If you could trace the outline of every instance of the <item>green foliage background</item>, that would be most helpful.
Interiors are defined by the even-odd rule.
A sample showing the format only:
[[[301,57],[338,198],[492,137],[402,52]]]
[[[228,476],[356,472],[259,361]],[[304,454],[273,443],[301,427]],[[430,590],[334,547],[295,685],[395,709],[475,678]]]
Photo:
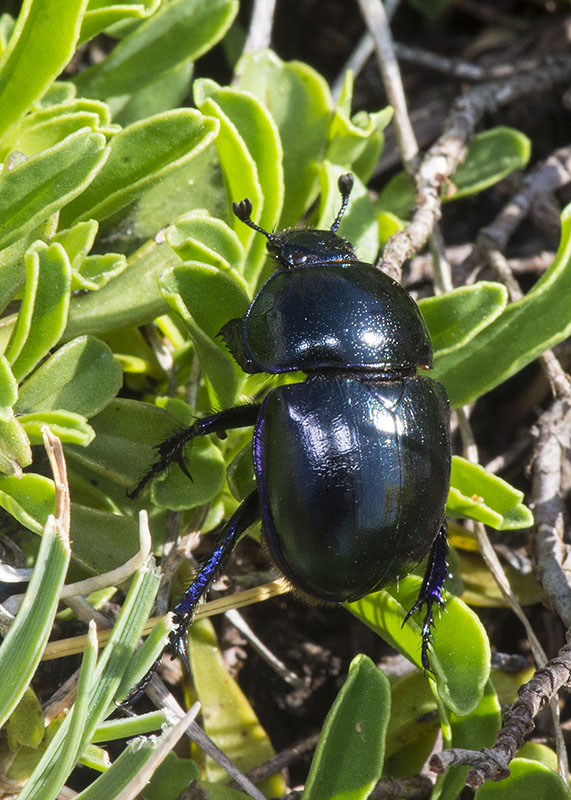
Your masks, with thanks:
[[[79,759],[101,774],[79,798],[117,797],[161,746],[161,738],[131,743],[111,766],[99,741],[145,735],[169,721],[165,711],[126,720],[105,721],[114,710],[113,697],[123,695],[154,659],[166,630],[162,623],[135,658],[130,658],[159,584],[149,564],[133,580],[111,640],[99,658],[92,639],[86,650],[72,713],[46,726],[30,684],[53,624],[68,563],[77,578],[104,573],[128,561],[139,549],[138,508],[149,507],[155,549],[160,549],[167,513],[180,510],[183,523],[208,506],[204,530],[211,530],[248,492],[253,481],[248,432],[236,433],[224,441],[196,441],[187,457],[192,484],[176,466],[152,485],[149,495],[133,504],[126,495],[153,461],[155,445],[194,416],[257,396],[271,384],[243,375],[217,336],[222,324],[243,314],[269,271],[264,240],[231,215],[231,201],[250,197],[255,221],[267,229],[306,223],[327,228],[337,212],[339,175],[351,169],[357,181],[341,231],[369,263],[390,233],[405,225],[415,200],[405,178],[398,175],[374,201],[365,188],[381,153],[391,109],[352,114],[352,75],[336,104],[324,79],[304,62],[285,63],[272,51],[244,55],[234,66],[233,84],[223,87],[207,77],[193,80],[194,61],[234,32],[237,0],[144,0],[122,4],[107,0],[25,0],[18,19],[0,16],[0,469],[0,502],[17,530],[26,529],[37,536],[18,536],[35,570],[27,596],[0,650],[0,713],[9,733],[0,753],[4,774],[22,787],[20,798],[55,798]],[[490,672],[490,645],[477,615],[452,594],[434,637],[433,677],[417,671],[392,686],[364,655],[357,658],[325,724],[303,798],[366,798],[381,775],[410,775],[420,770],[440,728],[446,745],[476,748],[492,745],[501,706],[524,676],[517,676],[499,696]],[[454,408],[476,399],[570,334],[568,298],[571,287],[571,208],[563,212],[560,250],[546,274],[522,300],[508,305],[504,286],[484,281],[420,303],[436,347],[434,376],[444,383]],[[191,654],[207,732],[244,770],[270,757],[272,747],[247,702],[221,666],[212,634],[202,623],[193,630]],[[533,520],[520,492],[478,466],[455,457],[447,513],[456,518],[470,517],[502,530],[526,528]],[[502,126],[479,135],[454,179],[454,199],[478,192],[528,162],[530,143],[520,132]],[[413,575],[352,605],[350,610],[419,667],[419,619],[401,627],[421,580]],[[71,550],[48,520],[55,511],[55,486],[41,466],[42,428],[46,424],[65,444],[71,492]],[[568,797],[547,751],[518,760],[511,779],[476,794],[509,799],[548,779],[551,798]],[[200,772],[195,762],[173,755],[145,796],[172,799]],[[104,30],[114,44],[98,62],[65,78],[60,75],[79,48]],[[202,769],[201,790],[210,798],[246,796],[221,786],[227,777],[208,762]],[[433,798],[456,798],[466,773],[458,767],[437,780]],[[418,708],[438,712],[439,723],[429,728],[418,722]],[[272,796],[286,791],[277,776],[263,787]],[[252,734],[232,739],[225,734],[231,727]],[[212,709],[222,704],[227,711],[213,723]],[[190,95],[194,107],[180,107]]]

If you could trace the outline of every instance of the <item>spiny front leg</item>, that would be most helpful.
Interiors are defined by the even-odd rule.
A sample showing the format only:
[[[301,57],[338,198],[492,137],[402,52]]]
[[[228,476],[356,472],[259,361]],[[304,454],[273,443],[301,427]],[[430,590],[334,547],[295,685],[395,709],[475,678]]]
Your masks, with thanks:
[[[228,557],[241,535],[254,523],[259,520],[261,513],[258,491],[253,491],[242,503],[223,527],[218,545],[200,569],[181,600],[173,609],[176,628],[169,634],[169,641],[157,659],[146,674],[120,705],[125,707],[133,704],[142,695],[156,671],[165,652],[174,658],[179,654],[189,672],[190,670],[186,653],[188,629],[191,622],[197,605],[205,595],[215,576],[223,567]]]
[[[434,625],[433,607],[435,603],[438,607],[443,608],[445,604],[443,596],[443,586],[448,574],[448,543],[445,523],[443,523],[433,543],[421,588],[417,599],[405,618],[403,625],[408,621],[412,614],[426,605],[426,611],[421,631],[422,642],[421,653],[421,661],[424,671],[431,672],[429,656],[432,634],[432,629]]]
[[[249,404],[228,409],[198,420],[192,426],[176,432],[157,446],[159,457],[142,478],[133,491],[127,493],[130,498],[135,500],[149,482],[167,469],[171,463],[177,463],[186,476],[193,481],[184,461],[184,449],[189,442],[198,437],[215,433],[223,437],[227,430],[244,427],[253,426],[257,419],[261,406],[260,404]]]

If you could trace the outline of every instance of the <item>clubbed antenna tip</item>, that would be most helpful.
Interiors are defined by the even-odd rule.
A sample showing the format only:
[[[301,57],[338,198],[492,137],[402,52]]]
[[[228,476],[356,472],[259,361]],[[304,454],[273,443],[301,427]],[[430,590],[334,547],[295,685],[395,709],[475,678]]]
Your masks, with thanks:
[[[347,173],[340,176],[338,180],[338,185],[342,198],[342,202],[341,207],[331,227],[331,232],[336,233],[347,207],[350,194],[354,184],[354,178],[352,173]]]

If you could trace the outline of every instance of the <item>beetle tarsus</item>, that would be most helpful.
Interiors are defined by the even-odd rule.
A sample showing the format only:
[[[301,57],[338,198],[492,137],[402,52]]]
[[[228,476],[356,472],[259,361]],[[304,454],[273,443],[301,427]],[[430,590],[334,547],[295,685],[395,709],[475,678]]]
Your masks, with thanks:
[[[434,626],[433,608],[435,603],[439,608],[444,608],[443,586],[448,574],[448,543],[445,523],[443,523],[432,545],[422,585],[417,599],[403,621],[403,626],[415,612],[426,606],[426,610],[421,631],[421,661],[423,669],[427,672],[431,672],[429,655],[432,641],[432,633]]]
[[[115,703],[118,708],[128,708],[135,704],[142,696],[156,672],[167,647],[164,647],[159,656],[145,675],[133,689],[129,693],[124,700],[118,703]]]

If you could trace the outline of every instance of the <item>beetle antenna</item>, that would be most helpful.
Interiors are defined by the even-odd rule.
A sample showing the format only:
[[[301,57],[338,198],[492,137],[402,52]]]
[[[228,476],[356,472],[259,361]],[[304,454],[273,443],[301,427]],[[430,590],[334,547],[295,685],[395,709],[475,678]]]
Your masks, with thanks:
[[[336,233],[347,207],[350,194],[354,184],[354,178],[352,173],[347,173],[340,176],[338,181],[338,185],[342,198],[342,204],[335,220],[330,228],[331,232]]]
[[[270,242],[274,242],[279,237],[265,230],[252,221],[251,217],[252,209],[252,203],[247,197],[245,199],[239,202],[233,202],[233,211],[237,218],[254,230],[264,235]]]

